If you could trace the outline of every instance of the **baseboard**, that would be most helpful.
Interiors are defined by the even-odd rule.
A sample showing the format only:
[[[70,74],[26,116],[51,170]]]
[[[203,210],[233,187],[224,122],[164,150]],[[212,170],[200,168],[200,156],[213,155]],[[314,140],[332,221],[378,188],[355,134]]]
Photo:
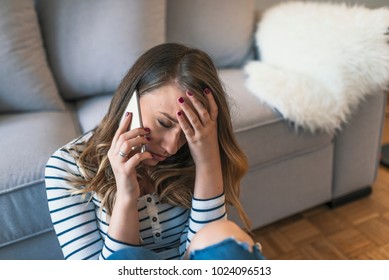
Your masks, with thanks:
[[[370,195],[372,192],[372,188],[373,187],[369,186],[368,187],[361,189],[358,190],[348,194],[334,199],[327,203],[325,204],[331,208],[339,207],[340,206],[356,200]]]

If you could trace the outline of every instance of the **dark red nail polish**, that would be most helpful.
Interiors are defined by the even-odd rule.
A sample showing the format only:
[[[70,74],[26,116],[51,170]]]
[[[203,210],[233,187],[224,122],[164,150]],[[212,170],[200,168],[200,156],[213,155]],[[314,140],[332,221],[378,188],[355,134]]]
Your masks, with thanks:
[[[151,141],[151,138],[149,137],[145,137],[147,141]]]
[[[211,92],[209,88],[205,88],[204,91],[205,94],[210,94]]]
[[[180,112],[179,110],[177,113],[178,116],[181,116],[182,114],[181,110]]]
[[[183,97],[181,97],[178,99],[179,103],[184,103],[184,101]]]
[[[128,117],[130,113],[128,112],[126,112],[125,115],[125,117]]]
[[[192,96],[193,96],[193,93],[189,91],[187,91],[187,95]]]
[[[148,128],[144,128],[144,130],[148,133],[150,133],[152,131]]]

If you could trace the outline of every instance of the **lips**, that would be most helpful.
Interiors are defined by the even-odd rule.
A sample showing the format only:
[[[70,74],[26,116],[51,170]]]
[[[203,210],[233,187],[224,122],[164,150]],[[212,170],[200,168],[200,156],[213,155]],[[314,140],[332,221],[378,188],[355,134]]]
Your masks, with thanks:
[[[154,153],[149,151],[151,154],[153,158],[154,159],[159,161],[163,161],[166,160],[167,157]]]
[[[151,154],[153,159],[159,161],[163,161],[167,159],[169,157],[165,156],[164,156],[151,150],[151,147],[147,145],[146,146],[146,151],[150,153]]]

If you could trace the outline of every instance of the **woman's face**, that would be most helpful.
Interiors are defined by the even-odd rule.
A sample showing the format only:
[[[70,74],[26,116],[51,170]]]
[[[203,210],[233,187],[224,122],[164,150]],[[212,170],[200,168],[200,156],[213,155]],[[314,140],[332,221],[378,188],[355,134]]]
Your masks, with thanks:
[[[153,155],[153,159],[142,161],[146,165],[153,166],[164,160],[168,157],[175,154],[186,142],[185,136],[177,120],[177,112],[181,110],[177,100],[181,97],[186,99],[184,91],[174,84],[168,84],[166,85],[151,91],[145,94],[140,97],[140,103],[143,126],[152,130],[148,136],[152,139],[146,146],[146,150]]]

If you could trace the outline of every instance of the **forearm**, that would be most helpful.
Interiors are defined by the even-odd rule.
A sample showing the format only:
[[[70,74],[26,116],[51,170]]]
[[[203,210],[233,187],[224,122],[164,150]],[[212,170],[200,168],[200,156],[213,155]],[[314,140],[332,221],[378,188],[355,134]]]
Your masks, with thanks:
[[[194,192],[194,197],[198,199],[207,199],[215,197],[223,193],[223,182],[221,162],[218,148],[216,149],[209,155],[209,158],[201,164],[197,164],[196,167],[195,185]]]
[[[118,196],[113,209],[111,217],[108,231],[108,235],[113,238],[121,242],[125,243],[129,245],[139,245],[140,241],[139,217],[138,213],[137,204],[137,200],[133,199],[125,198]]]

